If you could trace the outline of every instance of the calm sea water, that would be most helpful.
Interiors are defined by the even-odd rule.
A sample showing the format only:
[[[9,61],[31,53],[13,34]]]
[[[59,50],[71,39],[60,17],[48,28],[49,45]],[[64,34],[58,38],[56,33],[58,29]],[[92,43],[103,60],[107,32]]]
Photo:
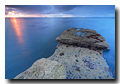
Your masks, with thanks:
[[[90,29],[95,30],[103,36],[109,44],[110,46],[110,51],[104,51],[103,57],[106,59],[108,66],[109,64],[109,69],[112,73],[114,78],[115,78],[115,18],[5,18],[5,78],[8,79],[12,79],[17,75],[29,68],[35,61],[41,58],[46,58],[52,55],[54,52],[58,43],[55,39],[56,37],[60,36],[63,31],[70,28],[74,27],[81,28],[86,28]]]

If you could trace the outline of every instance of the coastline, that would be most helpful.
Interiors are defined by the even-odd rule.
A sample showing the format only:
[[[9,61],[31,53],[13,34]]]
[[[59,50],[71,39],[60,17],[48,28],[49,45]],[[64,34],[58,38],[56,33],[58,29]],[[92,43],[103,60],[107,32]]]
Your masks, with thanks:
[[[103,57],[103,50],[108,48],[109,45],[108,45],[104,38],[95,31],[81,28],[79,29],[73,28],[70,30],[69,28],[69,31],[73,30],[72,31],[70,34],[67,29],[66,32],[65,30],[57,40],[62,42],[61,44],[61,42],[57,45],[57,49],[55,51],[53,55],[48,58],[43,58],[38,60],[28,69],[15,77],[14,79],[115,79],[111,76],[113,75],[107,70],[109,70],[109,66],[108,66],[106,61]],[[74,33],[72,36],[73,31],[78,32],[78,31],[81,32],[79,37],[75,35],[75,37],[74,37]],[[78,43],[77,45],[73,45],[77,40],[73,40],[72,37],[78,39]],[[84,46],[77,46],[80,45],[84,43]],[[89,41],[91,45],[92,47],[89,46]],[[82,40],[84,40],[87,42],[82,42]],[[69,44],[65,44],[64,44],[64,42],[67,43]],[[88,33],[83,33],[83,31]],[[79,39],[83,39],[81,40],[79,42]],[[71,34],[71,37],[68,36]],[[91,31],[93,35],[91,35]],[[68,33],[68,34],[66,33],[67,31]],[[64,40],[62,39],[63,37],[64,39]],[[69,40],[65,40],[68,39],[69,38]],[[91,44],[92,41],[93,44]],[[71,44],[72,42],[72,45],[69,45]],[[107,44],[107,47],[106,45]],[[98,49],[100,50],[97,50]]]
[[[47,67],[46,71],[43,70],[40,71],[44,71],[49,77],[44,77],[45,75],[44,73],[44,76],[40,78],[42,79],[115,79],[111,76],[113,75],[108,71],[109,67],[107,64],[105,59],[104,59],[102,54],[99,53],[102,52],[100,53],[104,52],[102,50],[99,52],[92,50],[91,50],[87,48],[83,48],[71,45],[63,44],[61,44],[55,51],[53,55],[48,58],[45,59],[48,61],[50,60],[52,62],[60,63],[60,64],[65,67],[61,67],[65,70],[60,71],[63,72],[64,73],[59,73],[63,75],[62,78],[61,78],[59,74],[57,77],[51,77],[49,76],[51,75],[47,74],[47,71],[51,71],[49,67],[49,69]],[[31,68],[35,67],[34,64],[38,62],[40,62],[44,59],[46,58],[41,58],[43,59],[40,59],[34,62],[32,66],[28,69],[15,77],[14,79],[38,79],[38,77],[37,76],[33,77],[34,76],[30,77],[25,77],[27,73],[26,72],[28,71],[32,73],[33,75],[35,70],[36,71],[38,70],[36,69],[32,70]],[[43,68],[46,66],[41,65],[43,64],[38,64],[38,66],[42,66]],[[51,64],[48,66],[50,67],[55,65]],[[64,53],[64,55],[60,55],[60,53]],[[59,72],[60,70],[61,69],[57,69]],[[53,75],[55,73],[54,71]],[[89,65],[88,63],[89,61]]]

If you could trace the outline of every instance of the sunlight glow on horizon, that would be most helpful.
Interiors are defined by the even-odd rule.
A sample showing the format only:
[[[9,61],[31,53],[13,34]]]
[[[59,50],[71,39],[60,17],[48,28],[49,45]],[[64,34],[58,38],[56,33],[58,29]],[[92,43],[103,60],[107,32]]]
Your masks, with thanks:
[[[21,14],[20,16],[20,14],[16,14],[12,13],[11,15],[7,14],[9,15],[5,15],[5,17],[76,17],[72,15],[68,15],[70,14],[67,15],[61,15],[61,16],[57,14],[47,14],[35,15],[25,15]]]
[[[91,17],[89,16],[83,16],[79,15],[75,16],[71,14],[65,14],[61,13],[53,14],[31,14],[21,13],[14,11],[9,11],[6,15],[5,13],[5,17],[54,17],[52,18],[57,17],[84,17],[82,18],[87,17]],[[112,14],[108,14],[108,17],[114,17],[115,15],[111,13]],[[98,16],[101,17],[105,17],[103,16]]]
[[[19,13],[15,13],[15,11],[9,11],[11,12],[7,12],[9,13],[4,16],[7,17],[76,17],[70,14],[65,14],[59,13],[61,14],[25,14]]]
[[[21,17],[25,16],[20,13],[15,13],[15,11],[10,11],[12,12],[8,12],[8,14],[4,16],[7,17]]]

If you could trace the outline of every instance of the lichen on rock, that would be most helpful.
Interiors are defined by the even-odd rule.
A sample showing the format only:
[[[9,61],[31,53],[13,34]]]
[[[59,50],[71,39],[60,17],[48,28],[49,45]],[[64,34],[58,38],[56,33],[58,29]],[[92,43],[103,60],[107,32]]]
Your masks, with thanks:
[[[106,62],[106,61],[103,57],[101,53],[100,55],[100,51],[102,54],[103,50],[99,50],[99,52],[94,50],[91,50],[87,48],[76,47],[72,45],[69,45],[60,43],[59,45],[60,46],[56,48],[58,49],[56,49],[54,54],[47,59],[49,59],[53,61],[56,61],[62,64],[66,70],[66,79],[113,79],[112,75],[108,72],[109,67]],[[63,56],[59,56],[59,52],[63,52],[64,50],[64,54]],[[65,47],[68,46],[70,47]]]
[[[109,44],[106,42],[104,37],[99,34],[94,30],[79,28],[70,28],[72,29],[68,29],[64,31],[61,35],[62,36],[57,37],[56,40],[56,41],[67,44],[81,46],[79,47],[84,47],[97,50],[104,49],[105,49],[109,48]]]

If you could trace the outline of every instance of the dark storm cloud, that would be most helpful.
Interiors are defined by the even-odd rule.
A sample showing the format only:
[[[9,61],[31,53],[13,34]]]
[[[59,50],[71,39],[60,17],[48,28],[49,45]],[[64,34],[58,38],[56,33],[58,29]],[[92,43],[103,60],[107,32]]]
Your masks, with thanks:
[[[51,6],[49,5],[7,5],[4,7],[13,8],[13,10],[16,9],[20,11],[26,12],[35,13],[40,12],[38,13],[43,12],[46,10],[50,10],[51,8]]]

